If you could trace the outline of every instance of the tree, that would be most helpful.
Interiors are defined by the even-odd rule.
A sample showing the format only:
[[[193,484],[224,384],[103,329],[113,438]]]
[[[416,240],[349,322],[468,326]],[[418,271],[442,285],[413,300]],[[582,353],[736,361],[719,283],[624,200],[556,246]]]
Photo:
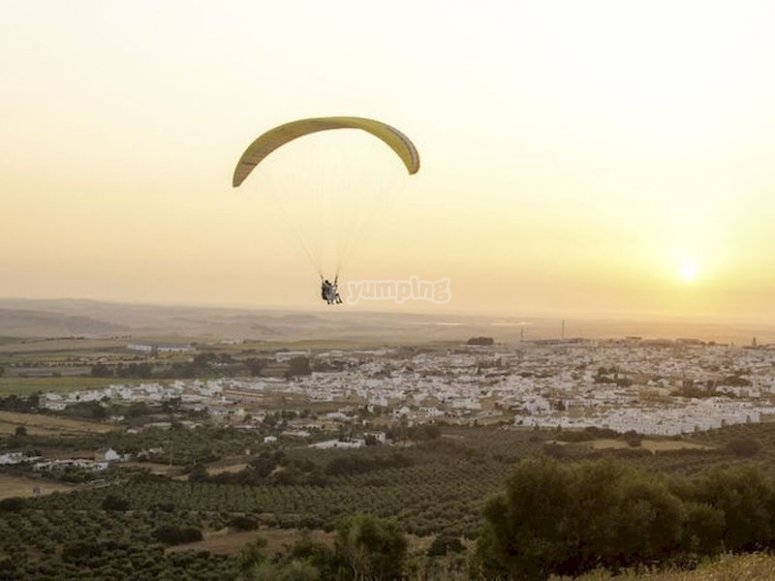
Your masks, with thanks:
[[[110,367],[103,363],[98,363],[91,368],[91,377],[109,377],[113,376],[113,372]]]
[[[746,458],[755,456],[761,450],[761,445],[757,440],[749,438],[738,438],[731,440],[727,443],[726,448],[729,453],[739,457]]]
[[[151,413],[151,411],[147,403],[140,401],[134,402],[129,405],[125,412],[126,417],[129,418],[139,417],[147,415]]]
[[[152,377],[153,367],[150,363],[130,363],[127,367],[120,362],[116,370],[116,376],[121,377],[128,377],[133,378],[148,379]]]
[[[27,506],[27,500],[21,497],[11,497],[0,500],[0,513],[19,512]]]
[[[725,516],[723,511],[705,504],[690,501],[685,503],[686,515],[682,542],[685,550],[691,554],[712,555],[719,553],[723,550],[722,537],[725,526]]]
[[[192,362],[194,367],[198,369],[205,369],[209,367],[218,360],[218,356],[212,352],[202,352],[195,355]]]
[[[775,510],[775,489],[772,483],[755,465],[743,468],[715,471],[697,484],[694,499],[722,512],[725,524],[721,538],[724,548],[729,551],[758,550],[775,545],[775,528],[773,521]]]
[[[102,503],[101,508],[107,511],[121,511],[123,512],[129,510],[131,504],[124,498],[116,495],[110,494],[105,497]]]
[[[26,427],[22,425],[16,427],[14,434],[14,436],[19,437],[26,437],[28,433]]]
[[[258,522],[255,518],[251,518],[247,516],[239,515],[234,517],[228,522],[228,526],[239,531],[249,531],[258,529]]]
[[[338,558],[352,574],[352,579],[383,579],[400,578],[402,569],[402,565],[407,549],[407,540],[395,521],[361,514],[343,520],[338,524],[335,542],[335,551]]]
[[[192,467],[191,465],[188,475],[188,480],[191,482],[207,482],[209,475],[205,466],[203,463],[195,463]]]
[[[299,540],[289,547],[285,554],[277,558],[275,563],[270,564],[265,562],[253,570],[251,579],[265,579],[269,581],[308,581],[341,578],[336,571],[337,566],[335,556],[332,550],[324,544],[313,541],[308,530],[302,530]]]
[[[283,452],[279,451],[275,454],[265,450],[261,454],[250,461],[247,468],[259,479],[267,478],[276,468],[280,464],[285,460],[285,456]]]
[[[64,414],[79,417],[100,420],[107,418],[108,414],[108,410],[99,401],[91,401],[81,402],[79,401],[68,405],[65,407]]]
[[[200,530],[192,527],[185,527],[181,528],[170,525],[163,525],[153,531],[152,536],[158,541],[167,545],[173,545],[201,541],[203,536]]]
[[[641,447],[642,443],[642,436],[632,429],[624,433],[623,437],[628,446],[635,448],[637,447]]]
[[[310,375],[311,373],[310,361],[308,357],[303,356],[292,357],[288,362],[289,367],[286,373],[286,377],[293,377],[303,375]]]
[[[518,579],[544,578],[552,574],[577,575],[599,566],[615,568],[668,557],[679,552],[684,517],[683,504],[659,478],[615,461],[588,462],[567,466],[547,458],[522,461],[507,481],[506,492],[490,500],[485,508],[486,527],[477,548],[479,563],[500,568],[505,575]]]
[[[249,575],[250,571],[265,562],[268,558],[266,552],[266,547],[268,543],[267,539],[258,535],[254,541],[246,544],[235,557],[238,568],[246,578],[251,578]]]
[[[0,377],[2,377],[3,376],[5,372],[5,368],[1,366],[0,367]]]
[[[562,531],[572,499],[568,495],[572,476],[569,468],[547,458],[535,458],[520,462],[507,482],[505,492],[489,500],[484,509],[486,529],[478,549],[481,561],[488,561],[501,567],[503,571],[512,572],[518,578],[544,578],[565,558],[566,550]]]
[[[262,359],[253,357],[246,360],[245,365],[249,371],[251,376],[260,376],[263,370],[268,363],[268,359]]]
[[[182,401],[180,397],[174,397],[167,400],[162,403],[162,410],[164,413],[171,414],[178,413],[181,407]]]
[[[623,463],[610,461],[580,464],[574,467],[575,476],[569,493],[574,500],[569,509],[569,528],[580,545],[572,547],[570,558],[563,568],[570,573],[576,574],[600,565],[616,568],[669,557],[677,552],[680,544],[684,515],[683,503],[669,491],[665,482],[657,477]]]
[[[475,337],[469,338],[466,344],[468,345],[489,346],[494,345],[494,339],[490,337],[482,336]]]
[[[465,548],[458,536],[448,533],[442,533],[435,537],[431,545],[428,550],[428,556],[444,556],[453,553],[460,553],[465,551]]]

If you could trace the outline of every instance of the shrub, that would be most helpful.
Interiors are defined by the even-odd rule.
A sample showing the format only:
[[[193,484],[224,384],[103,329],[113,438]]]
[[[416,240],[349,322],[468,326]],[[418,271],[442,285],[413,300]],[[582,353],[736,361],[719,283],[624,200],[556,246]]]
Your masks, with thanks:
[[[113,494],[106,496],[102,503],[101,508],[107,511],[125,511],[129,510],[130,504],[128,500],[119,496]]]
[[[728,442],[726,448],[729,453],[739,457],[753,457],[761,450],[761,444],[756,440],[748,438],[737,438]]]
[[[182,528],[168,525],[159,527],[153,531],[152,535],[154,539],[167,545],[173,545],[201,541],[203,538],[202,532],[198,529],[191,527]]]
[[[0,500],[0,513],[14,512],[18,512],[26,507],[26,499],[19,497],[11,497]]]
[[[435,538],[428,550],[428,556],[442,556],[453,553],[460,553],[465,551],[465,547],[462,543],[459,537],[448,533],[442,533]]]
[[[258,529],[258,522],[256,519],[245,516],[236,516],[229,521],[228,526],[234,529],[242,531],[249,531]]]

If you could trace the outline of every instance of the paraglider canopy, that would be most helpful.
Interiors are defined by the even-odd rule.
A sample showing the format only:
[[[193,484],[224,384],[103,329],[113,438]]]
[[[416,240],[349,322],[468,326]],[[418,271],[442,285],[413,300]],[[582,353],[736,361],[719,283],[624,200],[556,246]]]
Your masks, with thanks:
[[[383,141],[397,154],[405,166],[409,174],[414,174],[419,170],[420,164],[419,155],[413,143],[400,131],[382,122],[366,118],[345,116],[302,119],[278,126],[259,136],[245,151],[238,162],[233,175],[233,187],[238,187],[261,161],[278,148],[295,139],[313,133],[336,129],[358,129],[368,132]]]
[[[394,127],[380,121],[360,117],[338,116],[302,119],[283,124],[268,130],[252,142],[239,159],[234,170],[232,183],[236,189],[258,167],[253,183],[277,205],[282,217],[322,281],[327,278],[335,280],[328,294],[324,283],[320,296],[330,304],[340,304],[336,283],[354,252],[373,231],[373,221],[385,213],[379,209],[393,204],[408,178],[419,171],[420,161],[417,149],[408,137]],[[350,131],[331,131],[335,129],[345,129]]]

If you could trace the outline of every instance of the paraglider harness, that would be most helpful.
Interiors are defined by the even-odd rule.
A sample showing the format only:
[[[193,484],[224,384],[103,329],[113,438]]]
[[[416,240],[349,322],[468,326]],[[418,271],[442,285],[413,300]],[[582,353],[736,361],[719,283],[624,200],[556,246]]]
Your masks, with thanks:
[[[342,304],[342,300],[338,292],[338,274],[335,278],[334,282],[332,283],[325,279],[321,276],[322,281],[321,286],[321,298],[326,301],[328,305],[335,304]]]

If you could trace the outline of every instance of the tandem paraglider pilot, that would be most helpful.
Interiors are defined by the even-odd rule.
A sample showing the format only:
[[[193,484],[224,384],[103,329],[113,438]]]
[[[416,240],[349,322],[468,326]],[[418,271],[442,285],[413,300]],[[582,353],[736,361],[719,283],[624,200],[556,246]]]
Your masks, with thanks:
[[[342,300],[338,292],[338,282],[337,278],[333,283],[326,279],[321,282],[321,298],[327,302],[327,304],[342,304]]]
[[[415,145],[408,137],[396,128],[377,120],[359,117],[345,116],[300,119],[283,124],[270,129],[259,136],[248,146],[238,161],[233,173],[232,182],[233,187],[239,187],[248,176],[271,154],[276,150],[295,140],[315,133],[336,130],[357,130],[370,134],[388,146],[398,157],[408,175],[415,175],[420,170],[420,157]],[[337,271],[327,270],[336,273],[333,282],[323,277],[321,254],[307,244],[299,228],[293,228],[321,281],[321,297],[327,304],[334,305],[343,303],[338,291],[338,279],[344,256],[339,255]],[[343,182],[349,181],[349,174],[342,174]]]

